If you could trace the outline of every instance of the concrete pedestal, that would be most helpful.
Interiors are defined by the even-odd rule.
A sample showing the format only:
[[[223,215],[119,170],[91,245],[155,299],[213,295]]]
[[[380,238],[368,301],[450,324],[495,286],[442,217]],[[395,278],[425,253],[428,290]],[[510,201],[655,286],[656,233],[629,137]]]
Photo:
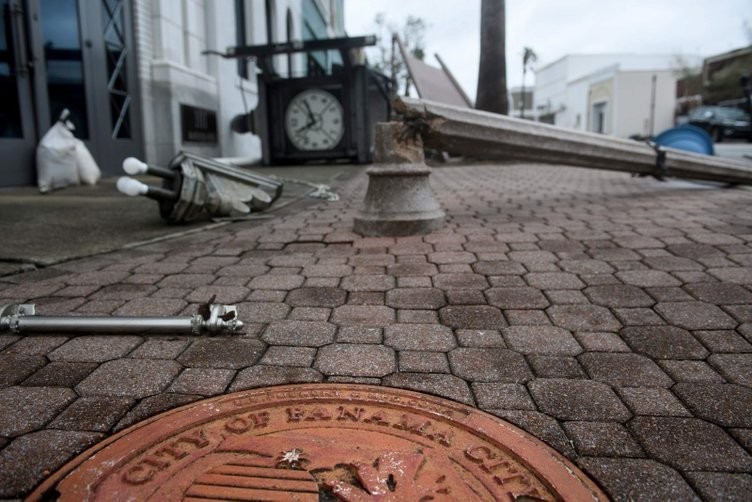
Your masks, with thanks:
[[[354,220],[354,232],[366,236],[404,236],[425,234],[444,227],[445,215],[434,195],[429,182],[430,168],[425,165],[422,142],[419,137],[405,137],[405,125],[400,123],[385,123],[376,125],[375,148],[374,156],[376,164],[367,170],[369,182],[365,199]]]

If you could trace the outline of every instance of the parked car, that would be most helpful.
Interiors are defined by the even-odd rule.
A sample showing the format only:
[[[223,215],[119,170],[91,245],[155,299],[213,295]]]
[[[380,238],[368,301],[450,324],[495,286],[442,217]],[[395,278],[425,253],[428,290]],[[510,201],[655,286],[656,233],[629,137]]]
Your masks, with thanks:
[[[749,115],[740,109],[727,107],[713,106],[702,106],[693,110],[689,115],[689,123],[704,129],[709,133],[715,142],[720,142],[727,138],[733,137],[744,138],[752,140],[752,127]]]

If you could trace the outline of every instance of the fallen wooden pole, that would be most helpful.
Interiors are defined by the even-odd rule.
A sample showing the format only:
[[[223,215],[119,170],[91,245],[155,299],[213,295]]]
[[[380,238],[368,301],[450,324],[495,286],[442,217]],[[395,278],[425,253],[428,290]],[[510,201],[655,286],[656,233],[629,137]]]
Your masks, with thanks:
[[[425,147],[482,160],[514,160],[549,163],[651,175],[659,177],[673,177],[738,184],[752,185],[752,164],[729,159],[691,153],[670,148],[652,146],[648,143],[611,137],[599,134],[575,131],[535,122],[417,99],[399,98],[395,104],[395,110],[402,115],[406,124],[420,133]]]

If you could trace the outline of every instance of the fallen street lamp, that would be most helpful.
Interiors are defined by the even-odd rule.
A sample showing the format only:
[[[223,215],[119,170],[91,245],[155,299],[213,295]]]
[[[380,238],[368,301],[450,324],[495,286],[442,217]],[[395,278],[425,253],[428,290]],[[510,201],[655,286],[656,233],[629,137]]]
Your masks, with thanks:
[[[237,309],[235,305],[208,304],[200,305],[198,314],[191,316],[175,317],[143,316],[136,317],[122,316],[36,316],[35,304],[0,304],[0,334],[12,334],[21,335],[54,333],[75,334],[101,333],[106,334],[147,334],[226,335],[238,333],[243,327],[243,322],[237,318]]]
[[[165,221],[172,223],[184,223],[195,219],[205,212],[214,217],[230,216],[247,214],[254,210],[262,210],[267,208],[282,194],[283,182],[209,158],[181,151],[170,163],[169,168],[148,164],[132,157],[125,159],[123,169],[130,176],[148,174],[160,177],[163,181],[161,187],[149,185],[130,177],[121,177],[116,184],[120,192],[130,196],[144,196],[158,201],[160,214]]]

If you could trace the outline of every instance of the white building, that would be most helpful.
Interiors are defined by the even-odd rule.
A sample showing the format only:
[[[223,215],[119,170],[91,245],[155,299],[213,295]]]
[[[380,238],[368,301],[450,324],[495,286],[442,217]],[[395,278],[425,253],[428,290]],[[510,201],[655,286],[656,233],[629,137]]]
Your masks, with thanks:
[[[568,55],[537,70],[534,97],[534,106],[539,115],[539,120],[560,126],[579,130],[597,132],[622,137],[637,135],[646,136],[658,133],[673,126],[674,111],[676,102],[676,55],[605,54],[601,55]],[[699,62],[701,58],[693,56],[683,56],[684,61]]]
[[[17,18],[0,17],[8,45],[0,53],[0,151],[5,161],[0,168],[0,186],[31,184],[35,181],[34,150],[39,140],[65,107],[69,109],[79,137],[84,141],[106,175],[120,174],[122,158],[131,155],[143,157],[148,162],[165,165],[180,149],[216,157],[262,157],[258,136],[234,133],[229,126],[234,116],[255,110],[258,100],[257,70],[254,64],[202,53],[208,51],[224,52],[228,46],[261,44],[344,36],[343,0],[57,0],[26,2],[13,0],[21,15]],[[305,55],[279,56],[273,65],[279,74],[302,73],[306,68]],[[25,38],[25,44],[14,42]]]

